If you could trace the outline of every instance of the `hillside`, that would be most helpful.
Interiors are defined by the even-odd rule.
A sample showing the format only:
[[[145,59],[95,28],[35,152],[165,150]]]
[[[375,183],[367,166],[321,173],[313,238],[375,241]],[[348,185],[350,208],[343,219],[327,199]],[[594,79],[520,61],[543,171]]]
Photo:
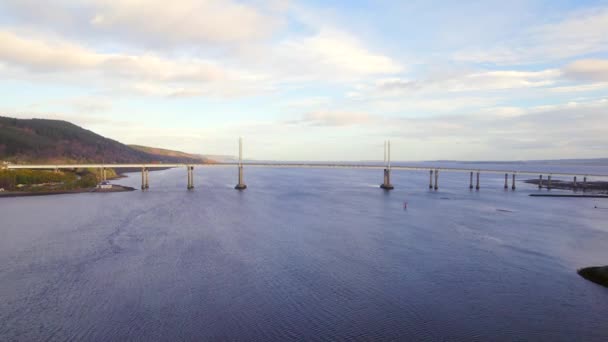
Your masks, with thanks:
[[[0,117],[0,160],[16,163],[37,162],[47,162],[51,163],[66,162],[94,162],[117,163],[135,163],[139,162],[158,163],[205,162],[204,158],[173,151],[149,148],[133,148],[114,140],[107,138],[66,121],[41,119],[19,119],[4,117]]]

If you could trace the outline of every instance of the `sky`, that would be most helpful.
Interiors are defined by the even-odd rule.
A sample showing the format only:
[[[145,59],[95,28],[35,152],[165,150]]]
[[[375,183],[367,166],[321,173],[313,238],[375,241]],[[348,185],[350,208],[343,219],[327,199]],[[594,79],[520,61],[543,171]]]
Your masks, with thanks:
[[[0,0],[0,115],[22,118],[46,118],[66,120],[118,141],[211,155],[235,155],[242,135],[246,159],[281,160],[383,160],[383,141],[391,139],[393,160],[513,160],[608,157],[608,1],[406,1],[170,0],[48,0]]]

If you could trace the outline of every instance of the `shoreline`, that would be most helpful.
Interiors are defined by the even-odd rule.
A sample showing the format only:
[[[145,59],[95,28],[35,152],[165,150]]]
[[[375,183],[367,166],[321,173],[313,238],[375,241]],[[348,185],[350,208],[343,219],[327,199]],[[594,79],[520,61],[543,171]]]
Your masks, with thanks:
[[[594,266],[578,269],[577,272],[578,274],[585,279],[602,286],[608,287],[608,266]]]
[[[58,190],[38,191],[34,192],[30,191],[22,191],[0,192],[0,198],[28,197],[33,196],[45,196],[66,194],[89,193],[109,193],[122,192],[135,191],[136,189],[131,187],[113,184],[111,189],[102,189],[94,187],[92,188],[88,188],[65,190]]]

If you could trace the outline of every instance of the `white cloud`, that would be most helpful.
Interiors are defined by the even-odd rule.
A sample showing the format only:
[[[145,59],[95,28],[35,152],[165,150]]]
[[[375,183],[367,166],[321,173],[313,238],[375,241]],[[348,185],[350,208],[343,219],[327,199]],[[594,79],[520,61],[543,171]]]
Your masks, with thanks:
[[[0,9],[11,15],[12,28],[0,28],[0,63],[36,72],[51,72],[65,76],[71,72],[94,72],[94,80],[130,79],[138,81],[136,86],[113,85],[125,88],[172,88],[168,90],[142,92],[149,94],[165,94],[169,96],[204,96],[217,93],[228,94],[250,94],[259,89],[266,91],[280,84],[294,86],[316,81],[337,83],[402,72],[406,69],[397,61],[377,51],[346,30],[304,19],[301,15],[292,13],[298,24],[305,28],[298,33],[287,31],[281,33],[289,6],[285,1],[244,3],[234,1],[204,0],[185,0],[169,4],[160,0],[127,0],[123,1],[91,0],[74,3],[67,1],[53,1],[41,8],[37,1],[29,0],[18,1],[11,0],[0,4]],[[214,81],[214,90],[203,89],[200,84]],[[218,87],[218,83],[231,85]]]
[[[123,34],[135,40],[144,40],[171,45],[188,44],[246,42],[267,37],[280,25],[280,20],[265,14],[253,7],[232,1],[206,0],[202,1],[196,0],[176,1],[169,3],[163,0],[98,0],[94,2],[95,16],[91,18],[91,24],[95,29],[115,35]]]
[[[327,111],[317,111],[304,114],[300,120],[286,122],[289,124],[301,124],[315,126],[346,126],[367,124],[370,123],[373,117],[366,113],[349,112]]]
[[[160,46],[177,46],[181,45],[194,46],[202,44],[237,44],[267,38],[284,23],[276,11],[285,7],[273,5],[257,7],[231,0],[184,0],[169,2],[162,0],[84,0],[76,2],[66,1],[50,1],[41,6],[39,1],[31,0],[6,0],[0,7],[16,21],[43,27],[65,35],[87,39],[92,37],[109,38],[116,42],[128,42],[135,45]]]
[[[452,72],[426,79],[413,80],[397,78],[380,79],[371,85],[359,85],[356,90],[350,92],[349,97],[362,100],[373,98],[433,95],[436,99],[445,98],[446,92],[455,96],[461,93],[483,92],[544,87],[553,85],[559,82],[562,71],[554,69],[538,71],[514,71],[510,70],[488,71],[465,71],[456,73]],[[428,101],[433,102],[433,98],[427,98]]]
[[[38,72],[79,71],[97,71],[116,76],[167,81],[183,81],[206,82],[222,80],[227,78],[229,72],[211,62],[198,60],[173,61],[150,55],[128,55],[99,53],[61,40],[39,40],[24,38],[7,31],[0,31],[0,60],[7,64],[19,66],[26,69]]]
[[[320,78],[325,79],[329,77],[354,78],[371,75],[397,73],[403,71],[403,67],[397,62],[386,56],[370,51],[355,37],[345,32],[334,29],[323,28],[316,35],[287,39],[281,42],[275,50],[275,57],[278,63],[290,71],[294,71],[303,78]]]
[[[8,31],[0,31],[0,61],[9,64],[18,65],[34,71],[56,71],[75,70],[92,68],[103,62],[103,58],[100,56],[79,46],[62,41],[56,41],[52,42],[22,38]]]
[[[462,50],[454,54],[454,58],[459,61],[482,63],[489,62],[499,64],[521,64],[545,62],[551,60],[558,60],[592,53],[608,51],[608,8],[598,8],[574,13],[559,22],[540,26],[526,30],[517,38],[488,47],[473,47]]]
[[[112,53],[102,53],[58,39],[44,39],[43,37],[25,38],[9,31],[0,31],[0,64],[4,64],[5,69],[11,68],[23,70],[32,77],[40,77],[41,73],[56,75],[63,79],[68,78],[74,80],[83,79],[86,74],[95,82],[111,84],[111,89],[142,89],[141,93],[165,96],[194,96],[198,94],[217,95],[228,95],[234,93],[248,92],[247,87],[252,88],[254,84],[265,81],[265,76],[226,67],[209,60],[193,59],[168,59],[149,54],[135,55]]]
[[[568,65],[564,69],[565,75],[568,77],[579,80],[586,80],[593,81],[608,82],[608,59],[587,59],[576,61]]]

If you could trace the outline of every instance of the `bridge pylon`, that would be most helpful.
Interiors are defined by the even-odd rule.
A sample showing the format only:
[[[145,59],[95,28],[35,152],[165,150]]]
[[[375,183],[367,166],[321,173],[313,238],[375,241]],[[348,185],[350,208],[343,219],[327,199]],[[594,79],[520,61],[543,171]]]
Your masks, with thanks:
[[[384,176],[383,183],[379,187],[385,190],[390,190],[394,189],[394,187],[391,183],[390,178],[391,169],[390,162],[391,157],[390,144],[390,140],[388,140],[384,142],[384,161],[385,165],[384,172]]]
[[[235,189],[239,190],[243,190],[247,188],[247,186],[243,181],[243,147],[242,149],[243,141],[241,136],[239,139],[239,152],[238,173],[238,182],[236,186],[235,185]]]

